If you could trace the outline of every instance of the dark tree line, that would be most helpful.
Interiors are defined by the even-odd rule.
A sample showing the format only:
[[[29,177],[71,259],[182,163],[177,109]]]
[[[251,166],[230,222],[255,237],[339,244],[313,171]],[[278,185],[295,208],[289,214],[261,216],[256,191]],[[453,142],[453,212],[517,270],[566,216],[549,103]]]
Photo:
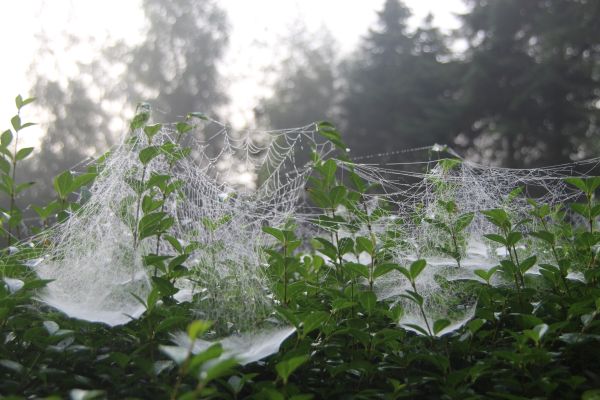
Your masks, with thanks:
[[[354,154],[369,154],[432,144],[436,142],[448,144],[481,160],[513,167],[554,164],[597,154],[600,149],[598,121],[600,104],[600,2],[589,0],[502,0],[468,0],[469,11],[461,17],[462,27],[451,36],[446,36],[433,26],[430,16],[415,31],[408,28],[409,10],[399,0],[388,0],[379,14],[377,24],[364,36],[361,47],[340,65],[331,66],[342,89],[340,98],[328,107],[304,116],[303,120],[330,118],[340,123]],[[290,107],[276,90],[265,115],[279,115],[282,109]],[[465,52],[453,52],[453,43],[467,43]],[[282,73],[282,80],[289,81],[291,73]],[[321,84],[332,85],[326,76]],[[308,103],[313,96],[306,96],[301,100]],[[299,114],[295,114],[289,121],[298,120]]]
[[[600,14],[600,2],[593,0],[465,0],[469,11],[461,16],[462,28],[450,35],[442,34],[429,16],[416,30],[409,27],[410,10],[399,0],[387,0],[378,14],[377,23],[363,36],[361,44],[350,57],[341,58],[327,32],[315,35],[299,29],[291,35],[289,56],[278,64],[279,76],[274,85],[272,97],[262,99],[257,109],[257,125],[267,128],[286,128],[328,118],[340,126],[355,156],[441,143],[449,144],[471,157],[512,167],[559,163],[596,154],[600,151],[598,120],[600,109]],[[190,111],[202,111],[216,116],[228,102],[217,67],[227,47],[229,28],[226,14],[214,0],[166,2],[158,0],[145,0],[142,7],[147,20],[145,41],[133,47],[121,42],[104,49],[94,62],[78,64],[79,73],[64,81],[52,80],[33,69],[35,78],[34,93],[51,117],[37,164],[30,164],[28,173],[39,182],[50,182],[51,177],[115,142],[117,136],[110,128],[116,117],[113,107],[148,100],[163,121],[173,120]],[[465,51],[456,51],[456,44],[465,43]],[[36,197],[49,188],[40,185]],[[114,78],[110,71],[119,70],[121,76]]]
[[[33,64],[32,69],[35,81],[33,91],[40,105],[50,114],[51,118],[41,144],[42,151],[22,174],[37,181],[28,203],[44,203],[40,198],[50,197],[52,177],[64,170],[72,168],[91,156],[100,154],[116,143],[121,132],[115,132],[110,124],[120,119],[122,129],[127,129],[122,120],[129,118],[137,103],[143,101],[151,104],[159,122],[172,122],[191,111],[198,110],[214,115],[228,100],[217,70],[217,64],[227,48],[229,27],[226,13],[212,0],[186,0],[178,1],[144,0],[142,4],[146,21],[144,42],[132,47],[121,41],[103,49],[91,63],[77,63],[78,74],[67,78],[66,82],[49,79]],[[52,49],[43,46],[43,57],[52,57]],[[73,38],[72,41],[85,41],[89,38]],[[122,111],[129,106],[129,116]]]

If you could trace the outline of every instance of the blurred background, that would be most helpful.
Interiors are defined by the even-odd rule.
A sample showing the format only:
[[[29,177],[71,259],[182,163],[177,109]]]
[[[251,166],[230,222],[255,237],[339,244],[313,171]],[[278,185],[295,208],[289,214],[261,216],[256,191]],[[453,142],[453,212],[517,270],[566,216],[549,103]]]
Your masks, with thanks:
[[[90,157],[100,155],[121,138],[138,102],[150,102],[157,122],[171,122],[192,111],[201,111],[238,129],[278,129],[304,125],[320,119],[335,122],[355,157],[444,143],[466,157],[479,162],[516,168],[559,164],[600,154],[600,1],[596,0],[302,0],[134,0],[120,1],[28,0],[0,3],[0,49],[2,56],[0,119],[8,129],[16,95],[37,97],[36,103],[22,118],[39,124],[23,132],[23,143],[36,146],[36,155],[22,164],[21,179],[38,181],[31,193],[34,203],[44,203],[52,177]]]

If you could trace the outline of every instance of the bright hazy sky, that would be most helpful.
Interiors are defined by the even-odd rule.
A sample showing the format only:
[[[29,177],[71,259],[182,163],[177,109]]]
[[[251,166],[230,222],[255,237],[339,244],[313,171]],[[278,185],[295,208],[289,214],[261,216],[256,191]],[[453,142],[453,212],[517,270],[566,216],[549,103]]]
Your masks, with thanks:
[[[302,20],[311,31],[326,27],[338,42],[340,50],[347,53],[352,50],[376,19],[376,11],[382,8],[384,0],[220,0],[219,4],[227,11],[231,26],[229,50],[221,68],[228,79],[228,88],[232,102],[230,110],[235,125],[243,125],[250,117],[258,94],[265,93],[260,86],[260,71],[272,61],[271,49],[294,21]],[[101,43],[108,39],[117,40],[126,38],[133,43],[140,40],[143,20],[143,15],[138,0],[9,0],[0,2],[0,52],[3,56],[0,78],[0,130],[6,129],[14,112],[14,95],[21,93],[24,97],[30,94],[30,81],[27,77],[27,71],[36,54],[38,47],[35,36],[43,31],[50,37],[59,38],[64,31],[83,37],[92,37]],[[465,11],[461,0],[404,0],[414,13],[412,22],[415,26],[431,11],[435,17],[434,23],[445,31],[458,26],[453,13]],[[78,54],[64,53],[61,57],[68,63],[77,58],[93,57],[93,54]],[[34,129],[28,133],[32,144],[41,132]],[[30,119],[36,120],[33,114]]]

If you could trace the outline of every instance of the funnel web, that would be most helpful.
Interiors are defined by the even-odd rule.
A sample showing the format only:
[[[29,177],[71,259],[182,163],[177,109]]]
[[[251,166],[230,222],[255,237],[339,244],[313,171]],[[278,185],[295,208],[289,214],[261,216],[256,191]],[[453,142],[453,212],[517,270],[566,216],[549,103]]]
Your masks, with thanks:
[[[221,123],[209,121],[197,127],[187,139],[192,153],[173,164],[164,156],[155,157],[144,169],[140,168],[140,150],[150,144],[141,130],[136,130],[103,161],[101,171],[90,190],[89,198],[79,211],[44,235],[51,247],[35,268],[41,278],[53,279],[41,299],[72,317],[114,325],[123,324],[143,314],[144,308],[132,294],[144,300],[150,291],[153,272],[142,262],[147,254],[173,254],[173,242],[152,237],[136,241],[131,221],[139,205],[132,181],[166,174],[182,184],[177,192],[165,199],[164,211],[174,219],[166,234],[177,239],[179,245],[193,248],[186,263],[191,275],[178,280],[177,301],[193,301],[198,318],[213,320],[223,334],[253,331],[272,314],[273,299],[264,272],[265,259],[261,248],[272,243],[261,230],[263,226],[282,226],[291,220],[308,236],[322,234],[316,222],[321,210],[312,207],[305,199],[304,190],[312,170],[307,156],[311,149],[324,159],[333,151],[332,145],[319,138],[316,125],[277,131],[236,133]],[[485,166],[456,158],[446,159],[440,155],[449,148],[435,146],[337,162],[340,179],[345,182],[345,173],[354,173],[375,187],[364,195],[367,214],[373,217],[370,226],[390,261],[405,266],[418,259],[426,259],[428,264],[415,283],[424,300],[425,321],[417,306],[401,296],[412,286],[401,274],[392,272],[376,280],[374,287],[379,300],[402,306],[403,313],[397,323],[409,329],[423,328],[442,318],[450,321],[438,335],[454,330],[473,317],[477,299],[466,287],[463,280],[476,278],[474,270],[492,268],[503,258],[502,250],[483,236],[496,230],[479,212],[500,207],[516,220],[527,217],[530,208],[526,197],[554,206],[573,200],[578,194],[563,181],[566,177],[587,175],[600,165],[600,158],[551,167],[534,169],[510,169]],[[461,215],[471,213],[472,217],[464,228],[451,240],[440,224],[453,224]],[[154,145],[178,141],[176,125],[163,126],[154,139]],[[232,352],[239,352],[238,344],[258,342],[262,335],[232,338]],[[368,236],[366,225],[358,229],[339,232],[340,237]],[[525,256],[533,252],[532,242],[518,249]],[[520,227],[524,232],[537,229],[533,222]],[[364,253],[350,261],[369,263]],[[394,156],[402,156],[402,162],[393,162]],[[280,345],[271,343],[265,353]],[[282,327],[282,338],[290,334]]]
[[[143,314],[144,308],[136,298],[146,299],[150,292],[152,271],[143,262],[144,256],[151,254],[173,254],[173,244],[163,238],[150,237],[135,240],[135,228],[140,206],[133,182],[167,174],[180,183],[180,188],[166,199],[163,210],[175,220],[166,233],[177,240],[180,246],[193,246],[186,265],[191,275],[177,281],[179,291],[175,297],[181,301],[194,301],[197,317],[212,320],[223,330],[234,332],[253,328],[271,312],[271,298],[262,267],[264,260],[260,249],[270,240],[261,232],[264,225],[280,226],[293,217],[310,168],[297,162],[297,154],[313,149],[322,156],[331,151],[329,145],[317,139],[315,125],[279,131],[234,133],[226,125],[211,121],[198,128],[188,138],[191,154],[172,163],[161,155],[151,160],[144,169],[140,165],[140,150],[150,145],[141,128],[135,131],[107,157],[84,205],[66,221],[45,234],[44,239],[52,244],[51,248],[38,263],[36,270],[41,278],[54,280],[42,295],[42,300],[75,318],[115,325],[123,324]],[[175,126],[165,126],[153,139],[153,146],[179,140]]]
[[[553,207],[575,200],[579,194],[575,188],[566,184],[564,178],[588,175],[600,167],[600,157],[568,164],[536,169],[511,169],[486,166],[460,159],[453,151],[444,146],[435,146],[365,157],[348,162],[337,162],[343,173],[353,172],[375,188],[365,195],[365,202],[372,216],[383,207],[388,210],[370,223],[380,243],[387,247],[387,253],[392,261],[406,267],[418,259],[426,259],[427,265],[416,281],[417,292],[423,297],[427,324],[417,304],[401,296],[413,288],[401,273],[391,272],[376,280],[374,289],[379,300],[390,301],[392,305],[400,305],[403,311],[398,323],[407,329],[425,331],[438,319],[448,319],[449,325],[436,334],[441,335],[458,328],[473,317],[477,300],[464,281],[478,279],[474,271],[478,269],[487,270],[497,265],[504,256],[503,249],[483,235],[497,232],[495,228],[480,211],[499,208],[506,211],[514,222],[531,217],[528,198]],[[534,240],[528,240],[518,249],[520,258],[538,254],[538,263],[548,262],[551,255],[547,249],[540,249]],[[463,214],[467,214],[468,226],[456,234],[456,242],[452,242],[451,235],[439,226],[451,226]],[[541,229],[533,220],[518,228],[524,233]],[[369,235],[364,227],[356,233],[346,232],[347,236]],[[402,162],[393,162],[390,157],[402,155]],[[444,151],[449,152],[453,158],[442,158]],[[450,257],[451,250],[457,250],[458,257]],[[494,284],[506,284],[496,276]],[[528,272],[534,274],[538,270],[537,265]],[[363,265],[371,260],[362,260]],[[378,164],[377,159],[386,160]]]

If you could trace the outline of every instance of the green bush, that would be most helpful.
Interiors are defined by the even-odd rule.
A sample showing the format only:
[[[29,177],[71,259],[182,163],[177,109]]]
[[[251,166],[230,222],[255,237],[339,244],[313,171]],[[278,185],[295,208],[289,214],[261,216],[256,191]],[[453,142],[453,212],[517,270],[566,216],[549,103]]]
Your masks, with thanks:
[[[169,176],[159,181],[145,174],[131,184],[137,194],[136,214],[127,216],[136,242],[149,238],[171,242],[177,254],[149,254],[144,261],[152,278],[153,289],[146,299],[138,298],[147,311],[139,318],[116,328],[69,318],[38,301],[35,294],[49,282],[37,279],[27,263],[44,252],[44,240],[20,241],[31,228],[25,226],[17,196],[31,184],[15,182],[15,168],[33,149],[18,149],[18,133],[27,126],[18,115],[12,119],[13,130],[3,132],[0,148],[1,189],[10,206],[2,211],[3,232],[7,240],[0,257],[0,387],[0,394],[14,398],[155,398],[292,399],[329,398],[498,398],[505,399],[560,398],[600,398],[600,320],[599,253],[600,233],[597,229],[600,206],[595,196],[600,178],[576,178],[566,181],[581,191],[582,202],[566,205],[586,222],[583,227],[570,222],[560,211],[531,201],[531,219],[541,222],[542,229],[525,234],[517,228],[530,221],[517,220],[500,208],[482,212],[497,229],[486,237],[504,247],[507,255],[495,268],[477,270],[472,278],[461,282],[478,296],[474,318],[457,330],[445,330],[451,322],[443,318],[428,322],[417,283],[428,265],[423,259],[404,266],[393,263],[388,250],[397,238],[373,233],[371,225],[390,213],[383,207],[368,213],[363,196],[372,188],[354,172],[341,181],[335,159],[315,159],[308,191],[312,202],[322,210],[317,222],[324,234],[304,240],[298,238],[293,226],[263,228],[276,244],[265,250],[269,261],[267,267],[278,318],[297,328],[274,356],[242,366],[227,356],[219,343],[195,352],[194,339],[216,334],[220,322],[195,321],[193,304],[175,302],[176,280],[191,273],[185,264],[193,247],[185,247],[166,233],[174,218],[162,209],[165,199],[177,191],[177,184]],[[80,204],[73,194],[93,181],[101,162],[84,174],[62,173],[53,181],[58,198],[47,206],[35,208],[41,227],[64,223]],[[399,327],[397,323],[402,308],[378,299],[373,290],[376,281],[391,273],[402,274],[412,285],[402,296],[419,309],[427,326]],[[460,212],[452,201],[445,201],[436,217],[427,221],[446,237],[437,247],[460,265],[463,243],[462,233],[474,215]],[[190,152],[178,143],[152,143],[161,125],[148,125],[149,110],[141,106],[130,128],[144,130],[149,143],[138,151],[141,171],[160,154],[174,161]],[[535,255],[523,260],[517,250],[527,237],[552,254],[553,262],[540,265],[540,275],[525,274],[537,260]],[[318,132],[339,149],[339,157],[345,160],[343,141],[333,125],[321,123]],[[367,228],[365,236],[340,237],[340,230],[359,225]],[[187,328],[188,346],[174,345],[171,333]],[[371,257],[368,264],[347,261],[344,255],[366,252]],[[502,275],[510,285],[492,286],[491,281],[495,274]],[[570,271],[582,271],[585,280],[566,279]],[[183,136],[190,128],[187,120],[177,125],[177,132]],[[33,99],[16,98],[19,111]],[[341,204],[348,212],[343,215],[335,212]]]

